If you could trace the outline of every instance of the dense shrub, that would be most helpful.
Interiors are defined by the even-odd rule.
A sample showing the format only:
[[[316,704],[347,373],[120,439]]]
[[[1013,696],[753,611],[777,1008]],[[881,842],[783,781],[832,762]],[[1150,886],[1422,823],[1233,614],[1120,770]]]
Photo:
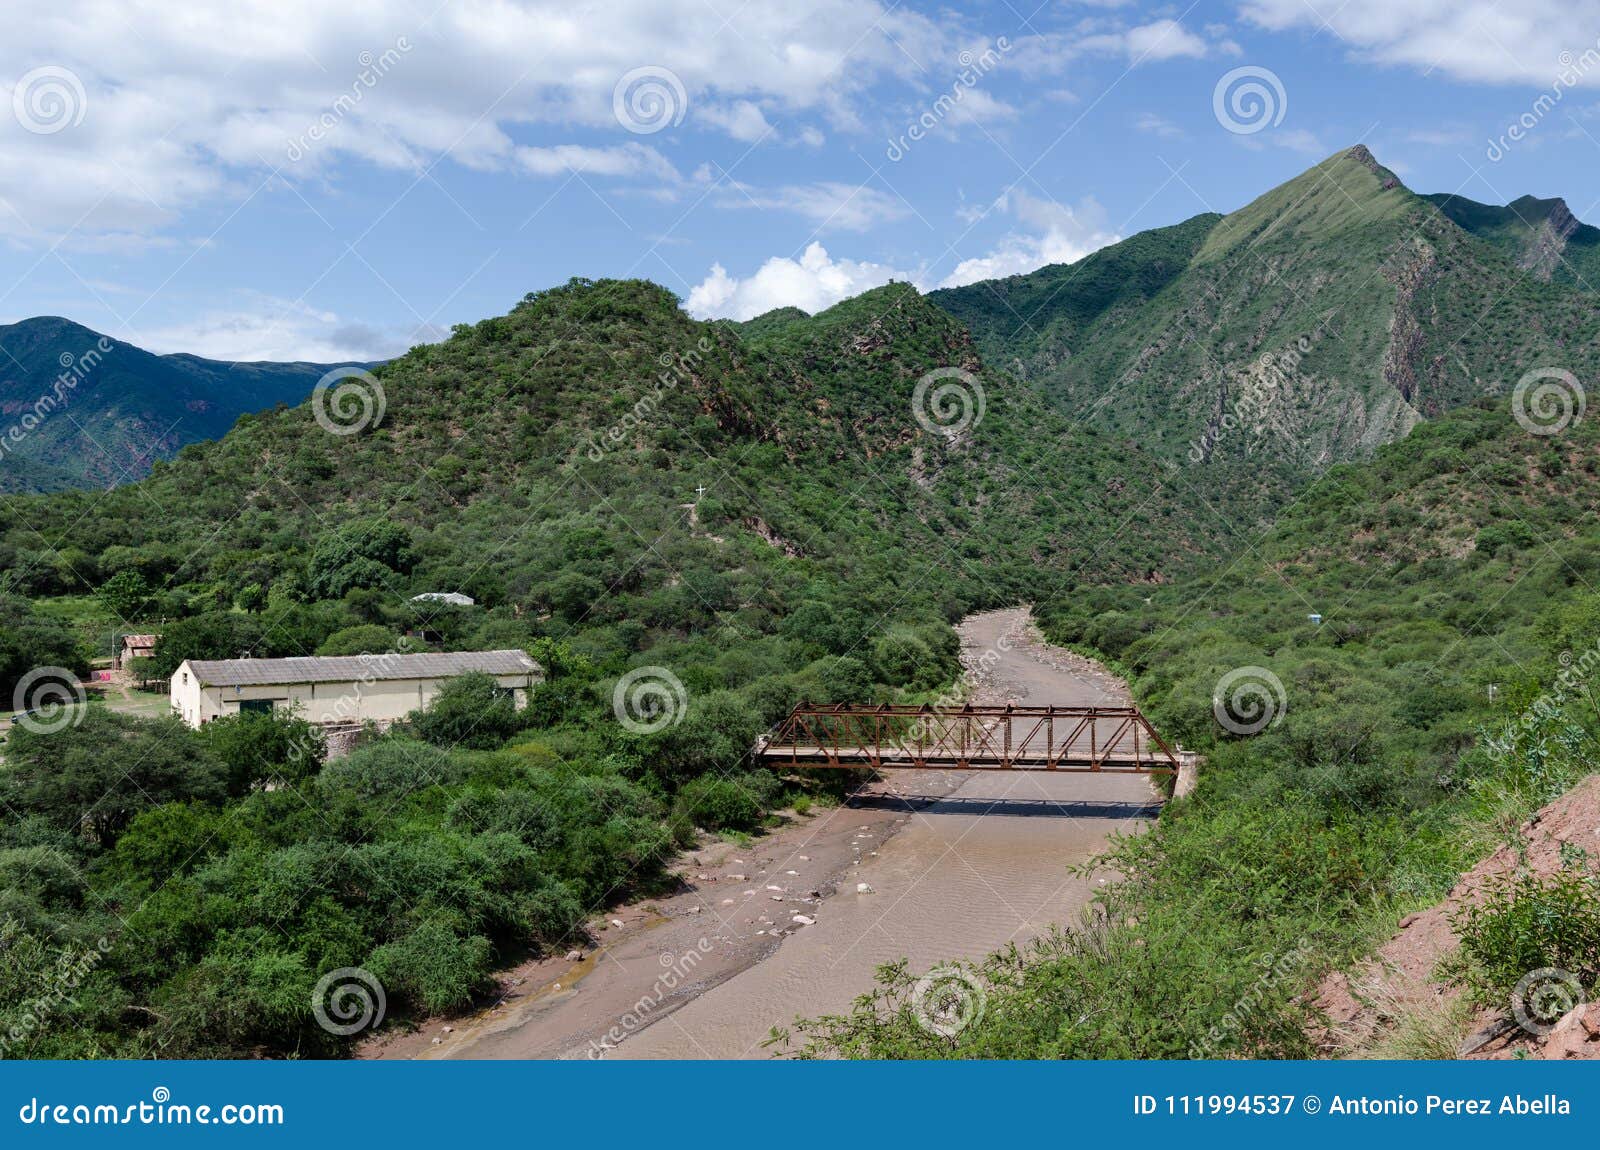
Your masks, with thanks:
[[[1502,1007],[1524,977],[1542,969],[1564,971],[1587,993],[1600,984],[1600,876],[1582,865],[1545,876],[1525,872],[1496,884],[1480,902],[1467,905],[1452,918],[1452,926],[1461,939],[1461,953],[1455,969],[1483,1003]]]
[[[410,715],[409,724],[418,737],[441,748],[490,749],[500,746],[523,725],[511,691],[500,687],[494,677],[483,673],[468,673],[449,679],[426,707]]]
[[[679,816],[706,830],[754,830],[760,825],[766,804],[770,802],[776,790],[776,782],[768,772],[758,771],[726,777],[706,775],[690,780],[678,794],[676,812]]]

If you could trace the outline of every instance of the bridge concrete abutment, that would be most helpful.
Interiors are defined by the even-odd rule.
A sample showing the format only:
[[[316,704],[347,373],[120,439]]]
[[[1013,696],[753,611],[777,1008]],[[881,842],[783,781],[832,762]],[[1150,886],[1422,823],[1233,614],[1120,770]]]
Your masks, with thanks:
[[[1197,788],[1200,763],[1200,757],[1197,752],[1183,750],[1180,745],[1177,751],[1178,767],[1173,794],[1173,798],[1182,798],[1192,793]]]

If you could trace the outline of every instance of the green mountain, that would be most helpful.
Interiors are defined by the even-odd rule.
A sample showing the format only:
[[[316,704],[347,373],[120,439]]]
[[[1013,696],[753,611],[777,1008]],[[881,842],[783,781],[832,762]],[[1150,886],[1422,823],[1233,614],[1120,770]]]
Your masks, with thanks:
[[[145,476],[155,460],[169,458],[186,443],[221,437],[241,414],[304,400],[330,366],[307,363],[225,363],[183,354],[158,356],[58,317],[39,317],[0,327],[0,493],[46,491],[111,486]]]
[[[1600,351],[1600,309],[1585,292],[1528,275],[1500,244],[1473,234],[1428,198],[1414,195],[1364,147],[1337,154],[1226,217],[1201,216],[1172,228],[1141,234],[1069,266],[932,293],[930,298],[967,323],[987,360],[1010,365],[1078,422],[1129,437],[1172,465],[1172,478],[1234,508],[1247,522],[1269,518],[1273,508],[1331,463],[1363,457],[1416,424],[1486,394],[1509,390],[1530,367],[1576,369]]]
[[[1463,229],[1496,246],[1522,268],[1540,280],[1562,283],[1594,290],[1600,287],[1600,229],[1578,221],[1561,198],[1541,199],[1526,195],[1502,207],[1478,203],[1455,194],[1436,194],[1424,196]]]
[[[639,281],[577,282],[529,297],[513,310],[386,364],[347,424],[304,406],[245,416],[219,441],[189,445],[142,481],[107,492],[0,498],[0,561],[11,596],[0,594],[0,693],[38,666],[81,666],[65,611],[96,633],[159,619],[158,674],[185,657],[380,652],[401,642],[533,650],[552,675],[520,716],[468,684],[412,729],[322,767],[313,736],[285,717],[216,722],[199,732],[95,709],[62,735],[12,729],[0,780],[0,872],[12,887],[0,941],[14,958],[0,973],[7,1003],[60,951],[111,931],[120,943],[58,1023],[25,1044],[27,1055],[338,1053],[306,1007],[319,974],[359,964],[381,978],[395,1014],[465,1008],[517,954],[568,950],[594,910],[661,884],[665,862],[701,828],[753,831],[770,809],[811,802],[848,781],[780,781],[747,763],[755,738],[798,700],[931,701],[959,674],[952,620],[974,607],[1191,568],[1222,553],[1224,541],[1136,449],[1066,425],[1031,388],[986,369],[961,325],[906,286],[889,287],[763,332],[691,320],[667,290]],[[641,734],[618,723],[628,675],[681,700],[664,729]],[[472,609],[415,606],[417,592],[462,589],[479,601]],[[91,834],[80,797],[95,792]]]
[[[858,587],[863,603],[895,603],[902,585],[918,600],[956,606],[1013,600],[1043,579],[1141,579],[1182,568],[1222,549],[1139,449],[1068,427],[1031,389],[987,370],[960,324],[902,284],[873,291],[818,315],[751,331],[689,319],[669,292],[641,281],[599,281],[534,294],[515,309],[378,369],[385,409],[381,422],[348,436],[324,431],[310,405],[243,416],[221,441],[189,446],[135,488],[11,503],[16,529],[0,532],[0,552],[13,588],[35,595],[81,592],[126,569],[175,596],[173,611],[192,601],[248,602],[265,586],[318,595],[312,572],[318,547],[350,522],[381,518],[413,533],[419,560],[403,577],[369,570],[363,583],[397,592],[463,588],[489,606],[544,612],[582,604],[572,615],[625,651],[639,647],[657,620],[664,631],[744,619],[759,632],[794,605],[808,579],[824,576]],[[971,374],[933,380],[916,411],[919,379],[936,369]],[[926,580],[937,557],[948,563],[937,580]],[[940,413],[941,387],[957,409]]]

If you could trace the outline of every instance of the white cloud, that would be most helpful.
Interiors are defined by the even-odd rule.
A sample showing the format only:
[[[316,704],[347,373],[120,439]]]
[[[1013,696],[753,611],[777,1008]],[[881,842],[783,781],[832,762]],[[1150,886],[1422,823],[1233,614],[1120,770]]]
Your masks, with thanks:
[[[832,258],[819,242],[808,246],[798,261],[785,257],[772,257],[747,279],[731,277],[720,264],[714,264],[707,278],[692,290],[685,305],[692,314],[705,318],[749,319],[778,307],[795,306],[811,314],[894,279],[915,282],[917,275],[874,263]]]
[[[739,207],[793,212],[813,223],[819,231],[864,231],[883,223],[905,218],[911,211],[899,197],[869,186],[822,180],[814,184],[782,186],[771,190],[738,185],[728,186],[719,193],[719,206],[735,208]]]
[[[1325,145],[1316,134],[1306,129],[1275,128],[1271,130],[1249,135],[1241,135],[1233,138],[1235,143],[1250,150],[1261,151],[1271,148],[1278,148],[1309,156],[1324,157],[1334,149]]]
[[[1152,112],[1143,112],[1136,118],[1135,127],[1140,132],[1154,135],[1164,138],[1182,138],[1185,133],[1179,127],[1160,115]]]
[[[995,249],[984,255],[963,260],[940,282],[939,287],[954,287],[986,279],[1022,274],[1049,264],[1070,263],[1123,238],[1108,228],[1103,209],[1091,198],[1085,198],[1075,208],[1014,190],[997,201],[993,209],[1013,216],[1024,228],[1007,234]]]
[[[629,140],[613,109],[614,88],[623,75],[643,66],[669,70],[684,94],[683,122],[658,138],[708,131],[748,140],[773,118],[808,113],[836,126],[852,123],[866,90],[883,83],[920,84],[916,59],[936,58],[955,42],[954,33],[927,17],[877,0],[792,0],[780,6],[718,0],[679,4],[626,0],[582,7],[557,0],[360,0],[243,0],[227,5],[174,4],[169,0],[62,0],[8,8],[4,58],[0,63],[0,235],[46,242],[71,229],[149,234],[175,224],[190,207],[225,196],[243,201],[274,167],[295,182],[322,175],[347,158],[392,168],[419,169],[441,157],[476,170],[599,170],[631,163],[641,175],[655,174],[639,153],[603,148],[593,133]],[[30,133],[11,113],[12,90],[24,76],[44,66],[68,71],[82,98],[68,92],[83,117],[51,135]],[[521,144],[581,145],[589,151],[519,150]],[[528,139],[533,132],[562,132],[566,139]]]
[[[777,134],[758,105],[748,100],[741,100],[728,104],[708,104],[698,110],[697,115],[701,119],[720,128],[733,139],[751,144],[776,138]]]
[[[1039,74],[1059,74],[1087,56],[1120,57],[1130,66],[1154,63],[1179,58],[1202,58],[1217,54],[1236,55],[1239,47],[1233,41],[1215,37],[1207,38],[1215,29],[1208,29],[1205,35],[1195,33],[1178,20],[1169,18],[1131,26],[1121,22],[1087,21],[1070,33],[1052,32],[1021,39],[1010,57],[1023,71]]]
[[[516,161],[530,173],[542,176],[552,176],[571,172],[604,176],[627,176],[650,175],[671,183],[680,183],[682,178],[673,165],[654,148],[639,143],[630,143],[622,146],[592,147],[577,145],[561,145],[550,147],[518,147],[515,152]]]
[[[1242,15],[1269,30],[1280,31],[1303,28],[1316,32],[1326,28],[1357,49],[1383,63],[1410,65],[1429,73],[1437,68],[1462,80],[1496,83],[1527,83],[1548,89],[1590,49],[1600,25],[1600,0],[1521,0],[1514,4],[1496,0],[1351,0],[1339,5],[1317,5],[1315,11],[1302,0],[1249,0],[1241,5]],[[1591,68],[1576,81],[1586,87],[1600,86],[1600,68]]]
[[[438,341],[449,333],[435,326],[422,325],[404,330],[371,326],[298,302],[250,293],[240,305],[206,311],[187,323],[114,332],[119,337],[155,353],[183,352],[229,362],[308,360],[314,362],[364,361],[390,358],[419,343]]]
[[[1125,35],[1125,51],[1131,62],[1152,62],[1181,57],[1205,57],[1210,47],[1203,38],[1188,31],[1177,20],[1165,19],[1130,29]]]

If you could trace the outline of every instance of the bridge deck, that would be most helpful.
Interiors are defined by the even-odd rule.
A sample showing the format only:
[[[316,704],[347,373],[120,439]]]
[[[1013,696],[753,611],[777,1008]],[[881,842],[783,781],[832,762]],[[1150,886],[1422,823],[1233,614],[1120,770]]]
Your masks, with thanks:
[[[895,706],[813,705],[802,703],[756,746],[756,759],[771,765],[921,769],[935,768],[1010,771],[1176,773],[1179,758],[1159,737],[1141,713],[1134,707],[1074,707],[972,706],[948,708]]]

